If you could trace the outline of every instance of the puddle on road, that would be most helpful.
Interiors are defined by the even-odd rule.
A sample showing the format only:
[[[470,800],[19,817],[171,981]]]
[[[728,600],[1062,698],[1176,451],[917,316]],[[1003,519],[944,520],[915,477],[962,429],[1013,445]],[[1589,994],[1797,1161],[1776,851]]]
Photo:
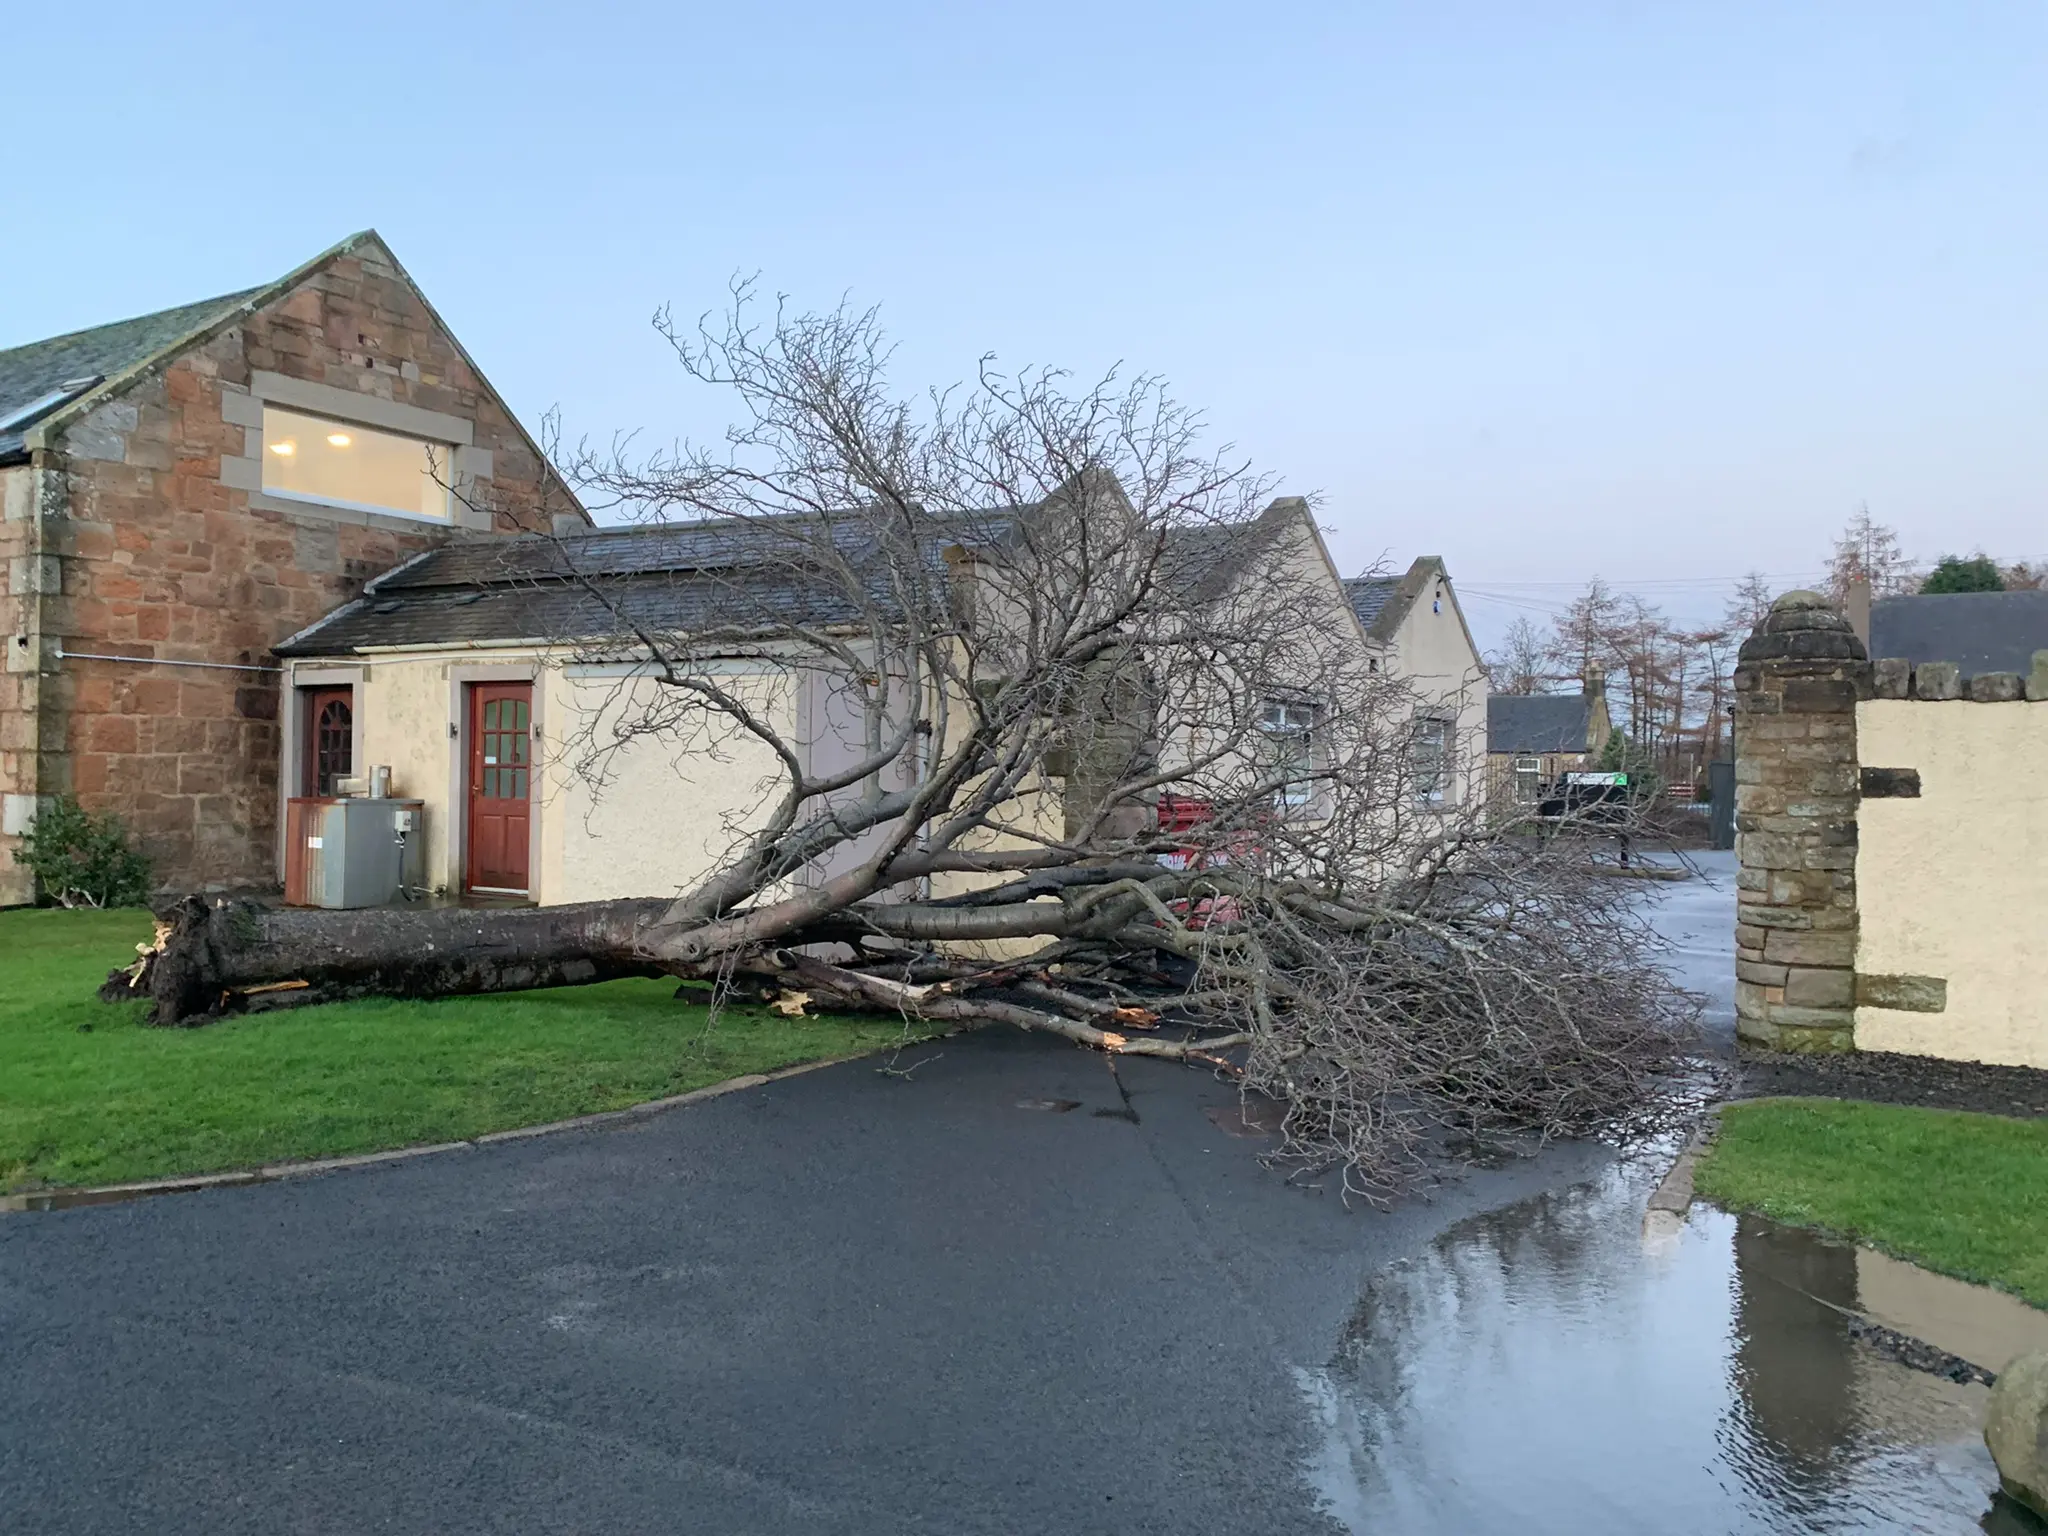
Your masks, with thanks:
[[[1309,1476],[1330,1516],[1350,1532],[1453,1533],[1500,1530],[1580,1536],[1707,1536],[1712,1533],[2020,1531],[2008,1507],[1988,1516],[1997,1475],[1980,1438],[1987,1389],[1907,1369],[1852,1338],[1839,1308],[1859,1306],[1857,1252],[1793,1230],[1700,1207],[1678,1234],[1646,1239],[1640,1221],[1655,1171],[1618,1168],[1599,1183],[1461,1223],[1424,1255],[1382,1273],[1365,1296],[1331,1363],[1299,1377],[1319,1434]]]

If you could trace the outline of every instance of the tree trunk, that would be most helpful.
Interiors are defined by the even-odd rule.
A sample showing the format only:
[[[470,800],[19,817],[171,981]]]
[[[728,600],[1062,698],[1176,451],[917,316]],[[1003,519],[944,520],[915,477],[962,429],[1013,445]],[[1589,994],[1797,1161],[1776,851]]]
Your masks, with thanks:
[[[254,999],[324,1002],[364,996],[423,998],[478,994],[666,974],[671,970],[637,954],[635,940],[671,906],[667,899],[625,900],[543,908],[494,909],[334,910],[267,908],[251,902],[188,898],[160,915],[163,937],[141,966],[112,972],[100,995],[110,1001],[148,996],[154,1004],[153,1022],[162,1025],[198,1023],[247,1006]]]

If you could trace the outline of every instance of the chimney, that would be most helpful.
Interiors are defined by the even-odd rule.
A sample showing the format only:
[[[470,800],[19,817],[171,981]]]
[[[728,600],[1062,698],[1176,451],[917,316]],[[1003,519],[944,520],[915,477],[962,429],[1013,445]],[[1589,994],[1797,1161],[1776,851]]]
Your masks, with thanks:
[[[1870,641],[1871,601],[1871,587],[1867,576],[1859,575],[1851,579],[1846,585],[1843,610],[1852,630],[1867,652]]]
[[[590,531],[589,526],[581,515],[571,512],[556,512],[551,516],[552,534],[557,538],[577,535]]]

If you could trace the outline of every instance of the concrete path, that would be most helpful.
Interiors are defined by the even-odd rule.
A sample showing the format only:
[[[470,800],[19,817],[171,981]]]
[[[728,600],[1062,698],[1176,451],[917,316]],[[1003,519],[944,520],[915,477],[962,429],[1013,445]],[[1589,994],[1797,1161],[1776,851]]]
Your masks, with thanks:
[[[1225,1133],[1233,1090],[1186,1068],[1105,1058],[1042,1040],[992,1032],[910,1052],[908,1080],[849,1063],[635,1123],[298,1182],[0,1219],[0,1529],[42,1532],[976,1532],[1269,1532],[1329,1530],[1303,1475],[1314,1444],[1296,1373],[1324,1362],[1370,1275],[1464,1215],[1588,1177],[1607,1155],[1577,1146],[1466,1179],[1388,1214],[1345,1209],[1334,1195],[1289,1189],[1254,1161],[1260,1143]],[[1648,887],[1687,978],[1726,1016],[1728,869],[1707,882]]]

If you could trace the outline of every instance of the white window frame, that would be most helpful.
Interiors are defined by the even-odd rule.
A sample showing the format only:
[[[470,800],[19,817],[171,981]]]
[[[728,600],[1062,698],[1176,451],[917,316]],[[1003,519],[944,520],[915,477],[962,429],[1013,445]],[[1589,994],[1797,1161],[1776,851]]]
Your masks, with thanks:
[[[1455,775],[1455,720],[1447,715],[1423,711],[1416,714],[1412,720],[1409,752],[1410,768],[1415,777],[1415,803],[1430,807],[1440,807],[1453,803],[1452,788]],[[1428,743],[1434,727],[1435,772],[1429,782],[1424,782],[1426,755],[1432,750]]]
[[[1517,804],[1536,804],[1541,798],[1542,761],[1539,756],[1524,755],[1515,757],[1512,767],[1514,798]],[[1523,788],[1525,777],[1529,785],[1529,792],[1525,794]]]
[[[1272,757],[1272,766],[1283,769],[1290,763],[1298,761],[1309,779],[1287,781],[1275,791],[1275,804],[1281,808],[1298,809],[1313,804],[1317,787],[1313,777],[1320,769],[1321,733],[1324,717],[1322,707],[1306,700],[1268,699],[1260,707],[1259,728],[1268,740],[1276,744]],[[1283,758],[1277,743],[1297,739],[1300,744],[1298,757]]]

